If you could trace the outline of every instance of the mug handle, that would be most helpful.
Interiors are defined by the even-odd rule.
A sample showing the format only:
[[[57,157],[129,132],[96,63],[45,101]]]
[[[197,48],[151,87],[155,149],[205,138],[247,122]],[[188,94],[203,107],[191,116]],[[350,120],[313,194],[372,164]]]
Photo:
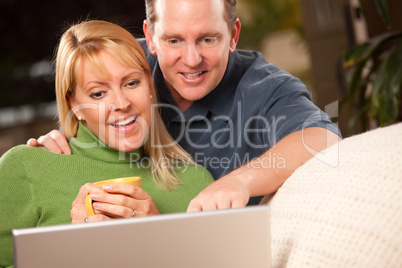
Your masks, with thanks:
[[[90,194],[88,194],[85,199],[85,205],[86,211],[89,217],[90,216],[95,215],[92,204],[93,204],[93,201],[91,197],[90,198]]]

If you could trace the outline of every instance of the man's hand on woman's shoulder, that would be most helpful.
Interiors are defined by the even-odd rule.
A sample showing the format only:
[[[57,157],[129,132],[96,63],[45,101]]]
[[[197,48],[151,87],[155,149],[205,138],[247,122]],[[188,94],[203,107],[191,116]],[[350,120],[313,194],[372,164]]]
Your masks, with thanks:
[[[71,150],[68,143],[67,139],[63,133],[58,130],[53,130],[48,133],[39,137],[38,139],[32,138],[27,141],[27,145],[34,147],[44,146],[47,150],[59,154],[71,154]]]

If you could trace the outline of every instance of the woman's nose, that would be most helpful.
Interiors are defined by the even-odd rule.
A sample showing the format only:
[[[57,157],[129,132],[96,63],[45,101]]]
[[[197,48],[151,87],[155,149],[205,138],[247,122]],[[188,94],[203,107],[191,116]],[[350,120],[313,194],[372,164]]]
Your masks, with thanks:
[[[125,110],[130,106],[130,102],[123,92],[120,90],[116,90],[118,91],[115,91],[114,107],[114,110]]]

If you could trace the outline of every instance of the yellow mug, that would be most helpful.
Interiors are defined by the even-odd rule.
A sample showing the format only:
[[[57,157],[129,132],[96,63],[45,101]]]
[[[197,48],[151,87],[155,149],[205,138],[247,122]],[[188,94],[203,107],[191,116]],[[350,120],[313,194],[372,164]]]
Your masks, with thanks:
[[[101,186],[112,183],[118,183],[129,184],[141,188],[141,177],[124,177],[122,178],[118,178],[94,182],[94,184]],[[86,197],[85,201],[85,205],[88,216],[95,215],[92,204],[93,203],[92,199],[89,193]]]

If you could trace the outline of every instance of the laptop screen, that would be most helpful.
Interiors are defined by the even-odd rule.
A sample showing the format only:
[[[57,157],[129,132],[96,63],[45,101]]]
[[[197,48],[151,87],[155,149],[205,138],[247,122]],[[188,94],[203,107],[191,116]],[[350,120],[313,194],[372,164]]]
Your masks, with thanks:
[[[13,230],[14,248],[14,260],[16,268],[55,267],[61,268],[82,267],[188,267],[196,268],[215,267],[270,267],[271,255],[270,246],[271,242],[270,238],[269,207],[265,206],[252,206],[244,208],[203,212],[168,214],[155,216],[90,223],[51,226]]]

